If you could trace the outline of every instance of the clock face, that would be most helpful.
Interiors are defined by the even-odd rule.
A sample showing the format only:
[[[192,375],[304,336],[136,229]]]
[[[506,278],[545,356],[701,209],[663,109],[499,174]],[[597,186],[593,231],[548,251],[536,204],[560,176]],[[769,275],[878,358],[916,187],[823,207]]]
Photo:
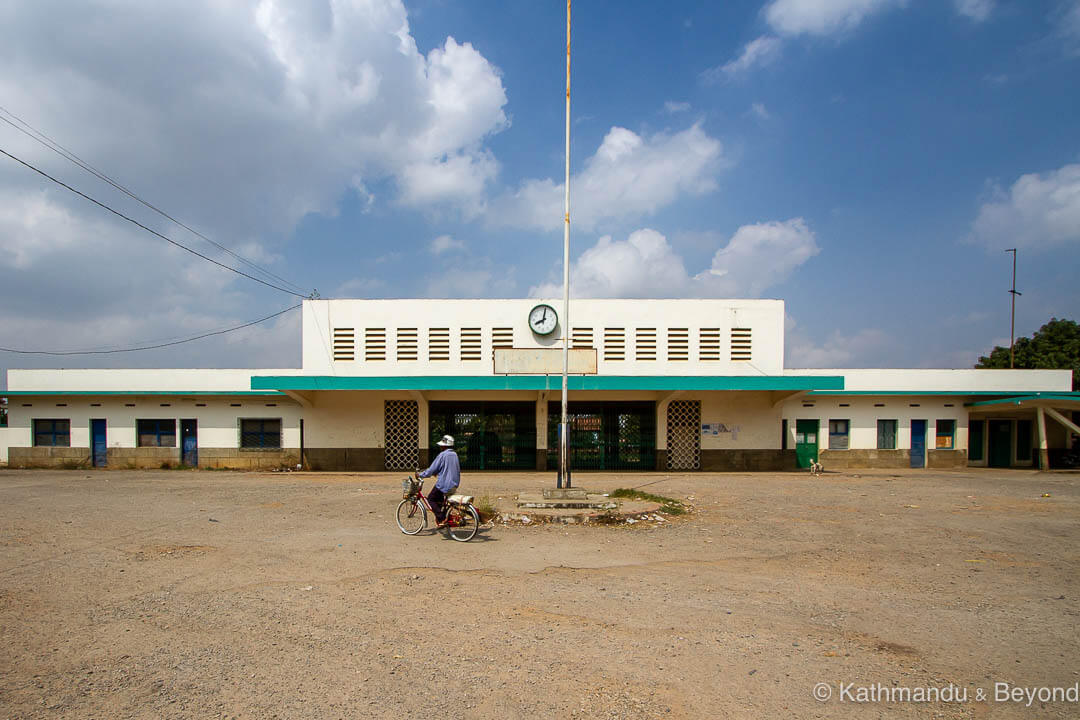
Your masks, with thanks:
[[[541,304],[533,308],[530,312],[528,318],[529,326],[532,331],[538,335],[549,335],[555,330],[558,320],[557,314],[553,308],[546,304]]]

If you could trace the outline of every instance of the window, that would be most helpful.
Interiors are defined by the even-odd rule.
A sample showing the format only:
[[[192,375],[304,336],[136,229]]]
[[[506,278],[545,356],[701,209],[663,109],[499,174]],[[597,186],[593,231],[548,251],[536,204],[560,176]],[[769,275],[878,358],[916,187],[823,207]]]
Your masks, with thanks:
[[[847,450],[849,447],[849,420],[829,420],[829,450]]]
[[[656,328],[636,328],[635,342],[636,360],[641,361],[652,361],[656,360]]]
[[[720,328],[699,328],[699,359],[703,361],[720,361]]]
[[[732,328],[730,332],[730,359],[733,361],[750,361],[752,356],[752,332],[751,328]]]
[[[897,445],[896,439],[898,420],[879,420],[877,422],[877,449],[884,449],[891,450],[896,449]]]
[[[984,420],[969,420],[968,456],[971,461],[983,461],[984,432]]]
[[[70,419],[35,419],[33,423],[34,431],[34,446],[43,447],[70,447]]]
[[[669,328],[667,332],[668,361],[685,361],[689,360],[689,355],[688,351],[689,343],[689,332],[688,328]]]
[[[605,361],[620,361],[626,359],[625,350],[625,328],[604,328],[604,334],[603,357]]]
[[[137,447],[176,447],[176,419],[146,419],[136,421],[137,431]]]
[[[240,423],[241,435],[241,448],[281,448],[281,418],[276,419],[241,419]]]
[[[429,361],[448,361],[450,358],[450,332],[449,328],[429,328],[428,333],[428,343]]]
[[[353,361],[355,357],[355,328],[333,328],[333,359],[336,361]]]
[[[936,425],[936,449],[953,449],[955,446],[954,438],[955,434],[955,420],[937,420]]]

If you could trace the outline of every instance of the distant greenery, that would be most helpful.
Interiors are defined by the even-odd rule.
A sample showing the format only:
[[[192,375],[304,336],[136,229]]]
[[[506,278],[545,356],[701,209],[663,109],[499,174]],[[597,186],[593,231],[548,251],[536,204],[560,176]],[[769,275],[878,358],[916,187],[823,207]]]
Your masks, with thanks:
[[[633,489],[625,488],[619,488],[608,494],[613,498],[631,499],[657,503],[661,505],[660,510],[666,514],[675,515],[680,515],[685,513],[686,509],[683,503],[678,500]]]
[[[1080,389],[1080,324],[1070,320],[1053,318],[1030,337],[1016,338],[1014,345],[1014,367],[1021,369],[1068,369],[1072,371],[1072,387],[1074,391]],[[980,357],[975,368],[1004,369],[1009,368],[1009,347],[995,346],[989,355]]]

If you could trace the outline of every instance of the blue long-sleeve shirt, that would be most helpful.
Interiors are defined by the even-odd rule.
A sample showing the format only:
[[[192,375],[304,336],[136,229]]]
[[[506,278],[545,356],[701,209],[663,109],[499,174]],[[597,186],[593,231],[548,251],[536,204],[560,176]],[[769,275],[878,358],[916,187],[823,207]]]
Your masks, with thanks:
[[[460,465],[458,456],[453,449],[447,448],[438,455],[430,467],[418,473],[421,478],[427,478],[435,475],[439,476],[434,487],[444,493],[448,493],[460,484]]]

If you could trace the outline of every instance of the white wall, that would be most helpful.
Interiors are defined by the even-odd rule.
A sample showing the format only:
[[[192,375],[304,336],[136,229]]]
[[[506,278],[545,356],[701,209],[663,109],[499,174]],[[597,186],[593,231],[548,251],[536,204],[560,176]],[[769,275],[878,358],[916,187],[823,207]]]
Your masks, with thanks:
[[[842,375],[845,379],[844,391],[947,392],[967,393],[974,392],[1071,392],[1072,377],[1070,370],[1002,370],[980,369],[788,369],[783,372],[788,375]]]
[[[107,419],[106,438],[108,447],[127,448],[137,447],[136,419],[177,419],[177,448],[179,443],[179,420],[195,418],[198,422],[198,445],[205,448],[239,448],[239,418],[282,418],[282,448],[299,448],[299,432],[300,406],[288,398],[214,396],[198,399],[179,399],[173,396],[146,396],[138,397],[80,396],[71,397],[41,396],[17,396],[9,399],[9,425],[5,447],[30,447],[33,442],[32,431],[34,419],[67,419],[71,421],[70,436],[72,447],[90,447],[89,420],[97,418]]]
[[[7,371],[8,391],[78,392],[83,391],[208,392],[251,391],[250,379],[253,374],[292,375],[299,374],[300,369],[287,369],[260,370],[242,369],[13,369]]]
[[[562,300],[509,299],[489,300],[319,300],[303,302],[303,366],[305,374],[356,376],[430,375],[493,375],[492,328],[512,328],[514,348],[561,347],[564,320],[551,336],[539,337],[530,332],[527,321],[528,312],[539,303],[547,303],[561,314]],[[784,309],[781,300],[636,300],[580,299],[571,302],[571,328],[592,328],[593,346],[598,349],[598,370],[601,375],[749,375],[782,373]],[[734,327],[752,328],[752,359],[748,362],[730,360],[730,330]],[[333,360],[333,329],[352,328],[355,334],[355,359],[349,362]],[[450,327],[450,360],[429,361],[428,329]],[[688,328],[688,361],[667,361],[667,328]],[[364,360],[365,328],[386,329],[386,360]],[[656,328],[656,361],[635,360],[636,328]],[[624,329],[626,360],[604,360],[604,328]],[[417,360],[397,361],[397,328],[417,328]],[[481,360],[461,360],[461,328],[481,328]],[[700,361],[700,328],[720,329],[719,360]]]
[[[816,396],[799,398],[785,402],[782,407],[782,417],[788,420],[788,447],[794,449],[796,420],[819,420],[819,450],[829,449],[829,420],[849,420],[849,449],[877,449],[877,420],[897,420],[897,438],[896,449],[909,449],[911,441],[910,423],[914,419],[927,421],[927,450],[935,450],[936,420],[955,420],[956,426],[954,449],[967,450],[967,414],[963,397],[936,396]]]

